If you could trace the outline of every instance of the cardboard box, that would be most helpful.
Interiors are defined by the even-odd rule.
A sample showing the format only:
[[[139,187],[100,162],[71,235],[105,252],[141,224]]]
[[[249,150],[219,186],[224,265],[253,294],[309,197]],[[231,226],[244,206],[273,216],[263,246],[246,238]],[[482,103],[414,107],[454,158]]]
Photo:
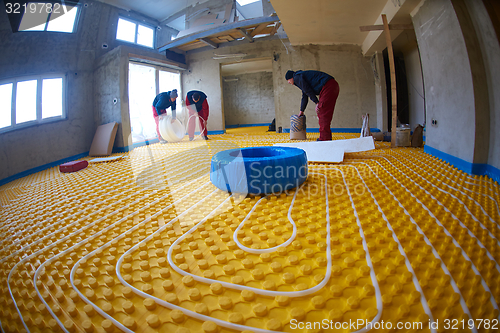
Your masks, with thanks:
[[[109,156],[112,152],[112,150],[114,143],[118,126],[118,123],[114,122],[102,125],[98,127],[92,142],[89,153],[89,156]]]

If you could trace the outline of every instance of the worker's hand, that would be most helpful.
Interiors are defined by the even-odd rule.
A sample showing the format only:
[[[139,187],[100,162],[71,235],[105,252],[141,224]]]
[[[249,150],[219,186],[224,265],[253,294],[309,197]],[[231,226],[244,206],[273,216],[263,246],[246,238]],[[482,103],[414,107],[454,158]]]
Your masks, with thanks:
[[[176,118],[172,118],[171,121],[172,125],[174,122],[175,124]]]
[[[319,103],[317,104],[316,105],[315,109],[317,113],[318,113],[320,109],[319,108]]]
[[[300,111],[298,115],[299,117],[304,116],[304,112],[302,111]]]

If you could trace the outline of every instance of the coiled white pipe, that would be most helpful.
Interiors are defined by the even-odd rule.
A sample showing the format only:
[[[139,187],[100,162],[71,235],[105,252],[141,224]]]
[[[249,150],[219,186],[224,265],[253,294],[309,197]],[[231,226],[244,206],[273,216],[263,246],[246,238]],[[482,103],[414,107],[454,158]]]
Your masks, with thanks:
[[[57,317],[52,311],[41,295],[36,284],[37,280],[42,268],[47,264],[51,263],[57,258],[68,253],[72,250],[89,241],[89,239],[85,239],[46,261],[40,265],[36,272],[33,280],[36,292],[40,299],[46,306],[49,312],[58,323],[61,328],[66,331],[64,327]],[[29,331],[23,319],[12,292],[10,285],[10,280],[13,273],[14,273],[18,266],[23,264],[30,259],[47,250],[47,247],[36,252],[25,258],[24,258],[13,267],[10,272],[7,281],[8,289],[12,299],[14,300],[14,305],[19,315],[23,325],[26,329],[29,333]],[[151,204],[148,205],[135,212],[133,212],[128,216],[123,218],[104,229],[93,235],[90,239],[95,238],[119,223],[123,222],[128,217],[137,215],[142,210],[148,208]],[[73,236],[73,234],[66,236],[50,245],[49,248],[51,248]],[[89,228],[105,219],[107,215],[86,226],[85,229]],[[143,200],[145,198],[141,198],[131,203],[126,205],[119,210],[124,209]],[[204,177],[204,175],[184,185],[175,191],[177,191]],[[157,202],[169,196],[171,194],[168,194],[159,199],[156,199],[153,203]],[[154,191],[147,196],[157,193]],[[117,212],[117,211],[108,214],[111,215]],[[76,232],[79,233],[83,230],[81,229]]]
[[[378,161],[374,161],[387,171],[417,202],[421,204],[424,209],[433,217],[438,225],[442,227],[445,234],[451,238],[455,246],[460,249],[463,257],[471,263],[471,267],[475,274],[481,276],[481,284],[485,290],[485,291],[490,293],[490,301],[495,309],[499,309],[495,299],[484,279],[474,264],[460,245],[444,226],[441,223],[428,207],[425,205],[395,177]],[[472,317],[464,300],[457,286],[448,270],[441,259],[441,266],[447,273],[451,277],[452,285],[455,291],[461,295],[461,305],[465,313]],[[413,182],[430,196],[439,204],[449,212],[434,196],[418,184]],[[475,238],[480,246],[485,249],[490,258],[491,255],[488,251],[474,235],[470,234],[474,238]],[[380,156],[395,167],[386,157]],[[425,236],[417,224],[417,230]],[[405,174],[401,173],[412,182],[413,180]],[[467,227],[460,222],[460,223],[463,228],[468,230]],[[454,214],[450,212],[454,218],[460,221]],[[478,332],[475,327],[472,331]],[[498,271],[498,262],[496,265]],[[439,255],[436,251],[435,255]],[[436,187],[435,185],[431,184],[432,186]],[[365,164],[367,163],[359,162]],[[433,247],[433,252],[435,251]],[[500,314],[498,318],[500,319]]]
[[[197,281],[209,283],[216,282],[231,289],[244,290],[251,290],[258,294],[270,296],[276,296],[280,295],[292,297],[297,297],[307,295],[316,292],[316,287],[321,286],[318,290],[328,282],[331,271],[328,267],[331,267],[330,230],[327,179],[325,175],[321,175],[325,178],[325,193],[327,205],[327,241],[328,262],[327,273],[328,279],[325,278],[318,286],[303,291],[295,292],[282,292],[268,291],[250,287],[231,284],[223,281],[209,279],[200,277],[181,270],[176,266],[172,259],[172,247],[176,245],[190,233],[209,218],[210,214],[194,226],[180,238],[170,246],[167,256],[169,263],[173,269],[182,275],[190,275]],[[151,295],[144,293],[126,282],[121,275],[120,266],[125,255],[129,254],[137,249],[141,244],[154,236],[153,234],[140,243],[136,245],[121,256],[116,265],[116,273],[121,283],[131,288],[137,294],[143,297],[148,297],[154,299],[156,303],[171,309],[176,309],[191,317],[204,321],[211,320],[220,326],[236,330],[251,330],[255,332],[267,332],[269,331],[252,327],[230,323],[211,317],[203,315],[197,313],[164,301]],[[373,267],[364,235],[358,216],[356,215],[357,223],[360,231],[366,256],[367,264],[370,268],[370,275],[375,291],[378,312],[372,321],[372,323],[378,322],[382,314],[383,307],[381,294]],[[347,189],[354,211],[356,212],[350,192],[344,178],[344,183]],[[356,332],[362,333],[367,331],[366,327]],[[174,222],[176,220],[171,220],[169,224]],[[222,207],[223,203],[218,207]],[[157,233],[162,230],[154,232]]]

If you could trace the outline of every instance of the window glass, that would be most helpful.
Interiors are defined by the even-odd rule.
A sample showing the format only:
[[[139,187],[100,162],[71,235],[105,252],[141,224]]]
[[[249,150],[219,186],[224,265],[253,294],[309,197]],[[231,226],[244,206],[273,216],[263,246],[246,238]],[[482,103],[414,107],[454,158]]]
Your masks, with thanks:
[[[55,4],[54,10],[51,14],[50,19],[47,26],[47,31],[56,32],[61,32],[72,33],[74,28],[75,21],[78,10],[78,6],[61,6],[60,8]],[[66,9],[66,12],[63,11]]]
[[[159,89],[160,93],[163,92],[171,91],[176,88],[178,93],[178,97],[176,100],[176,108],[179,118],[183,118],[181,117],[184,116],[179,113],[184,110],[182,110],[182,100],[186,97],[182,95],[181,87],[180,82],[180,74],[176,73],[172,73],[167,71],[159,70]]]
[[[117,39],[133,43],[135,43],[136,25],[135,23],[119,18],[118,23],[117,29],[117,33],[116,37]]]
[[[62,78],[56,78],[52,79],[44,79],[42,82],[42,119],[51,117],[62,116],[63,95]]]
[[[24,13],[19,27],[19,31],[44,31],[47,22],[48,16],[48,12],[44,10],[43,4],[39,3],[27,3],[26,6],[26,11],[24,11],[24,5],[22,9]]]
[[[156,71],[154,67],[130,63],[129,64],[129,110],[131,126],[132,138],[133,143],[139,142],[157,137],[155,121],[154,120],[151,106],[156,95]]]
[[[0,85],[0,128],[11,126],[11,113],[12,95],[12,91],[13,83],[6,84]]]
[[[152,48],[153,46],[154,33],[153,29],[150,28],[139,24],[138,28],[137,43],[141,45],[147,46]]]
[[[258,0],[236,0],[237,3],[241,6],[242,6],[256,2],[260,1]]]
[[[37,3],[31,2],[22,7],[23,15],[19,29],[19,31],[42,31],[59,32],[72,33],[74,30],[75,22],[78,11],[78,6],[67,6],[56,3]]]
[[[29,121],[37,120],[36,104],[37,94],[37,80],[31,80],[27,81],[17,82],[16,103],[16,123],[21,123]]]

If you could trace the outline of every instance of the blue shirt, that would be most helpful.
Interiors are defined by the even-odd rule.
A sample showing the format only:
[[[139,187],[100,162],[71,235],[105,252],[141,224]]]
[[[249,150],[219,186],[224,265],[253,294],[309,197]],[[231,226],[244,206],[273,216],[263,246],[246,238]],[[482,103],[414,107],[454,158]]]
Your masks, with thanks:
[[[294,73],[293,77],[294,81],[294,85],[298,87],[302,90],[302,97],[300,111],[304,111],[307,106],[309,97],[316,105],[319,101],[317,97],[320,93],[323,87],[329,80],[334,78],[332,76],[323,72],[319,71],[310,70],[304,71],[299,70]]]
[[[164,92],[157,95],[153,101],[153,105],[156,109],[158,116],[163,113],[159,111],[161,110],[165,110],[170,107],[171,107],[172,113],[172,117],[175,118],[176,116],[176,101],[175,99],[172,103],[170,96],[171,91],[167,91],[169,92]]]

